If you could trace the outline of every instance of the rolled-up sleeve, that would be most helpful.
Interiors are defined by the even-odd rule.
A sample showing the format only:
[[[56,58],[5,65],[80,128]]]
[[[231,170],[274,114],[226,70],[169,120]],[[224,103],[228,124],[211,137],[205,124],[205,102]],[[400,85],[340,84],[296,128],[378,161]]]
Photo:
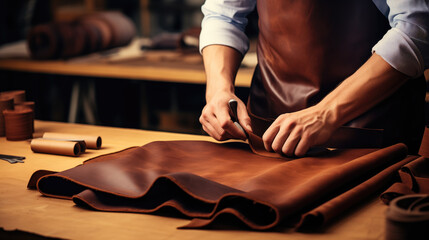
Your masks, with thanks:
[[[254,8],[257,0],[238,0],[234,1],[228,0],[206,0],[202,7],[202,11],[204,15],[200,37],[200,52],[205,46],[216,44],[228,46],[236,49],[244,55],[248,51],[249,45],[249,40],[245,33],[245,29],[247,25],[247,16]]]
[[[384,7],[378,6],[380,10],[384,8],[384,14],[388,14],[389,22],[392,28],[388,31],[380,41],[371,49],[378,54],[394,68],[407,75],[413,77],[417,77],[423,74],[423,71],[429,67],[429,9],[427,0],[409,0],[405,1],[391,0],[387,0]],[[376,4],[381,1],[374,1]]]

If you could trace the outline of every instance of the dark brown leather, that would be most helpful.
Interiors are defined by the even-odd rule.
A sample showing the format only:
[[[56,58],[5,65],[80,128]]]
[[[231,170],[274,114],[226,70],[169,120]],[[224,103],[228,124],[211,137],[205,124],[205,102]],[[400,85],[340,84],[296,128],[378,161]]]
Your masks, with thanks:
[[[297,1],[273,0],[269,1],[259,0],[257,6],[259,16],[258,59],[259,64],[255,71],[248,102],[248,110],[255,115],[264,118],[275,118],[281,114],[301,110],[317,103],[341,82],[357,70],[371,56],[371,48],[379,41],[389,28],[388,21],[378,10],[371,0],[358,0],[346,1],[336,0],[328,2],[324,1],[308,0]],[[423,131],[424,121],[423,107],[425,90],[423,77],[409,81],[392,96],[374,108],[346,125],[351,127],[384,129],[384,147],[400,142],[407,144],[411,153],[417,153]]]
[[[164,210],[175,209],[184,215],[194,219],[185,228],[207,227],[226,218],[238,219],[250,228],[260,230],[272,228],[284,221],[291,221],[328,201],[343,198],[341,194],[345,192],[347,204],[342,206],[338,212],[336,208],[328,209],[336,212],[327,214],[334,217],[346,208],[382,187],[400,167],[409,161],[405,145],[400,144],[379,150],[369,149],[330,150],[316,157],[307,157],[297,160],[281,157],[269,158],[252,153],[248,145],[240,142],[233,142],[221,144],[201,141],[169,141],[167,142],[153,142],[141,147],[130,148],[120,152],[94,158],[77,167],[58,173],[38,172],[30,179],[29,188],[36,186],[39,191],[46,196],[71,199],[79,206],[106,211],[152,213]],[[355,185],[359,191],[355,193]],[[364,187],[360,187],[363,181]]]

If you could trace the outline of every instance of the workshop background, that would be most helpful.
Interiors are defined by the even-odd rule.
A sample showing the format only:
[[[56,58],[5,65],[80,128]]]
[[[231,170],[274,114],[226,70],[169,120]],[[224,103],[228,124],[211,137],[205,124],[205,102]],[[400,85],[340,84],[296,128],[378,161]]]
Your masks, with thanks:
[[[142,80],[113,77],[81,76],[62,74],[37,73],[25,71],[17,71],[0,68],[0,91],[15,90],[26,90],[27,100],[36,102],[35,118],[41,120],[84,123],[97,125],[203,134],[198,118],[205,103],[205,87],[203,83],[170,82],[153,80]],[[203,70],[202,59],[198,52],[198,32],[202,19],[201,6],[205,0],[49,0],[16,0],[12,1],[0,1],[0,56],[15,46],[25,47],[31,29],[40,24],[55,22],[68,22],[90,13],[112,11],[121,13],[131,20],[136,30],[135,36],[130,44],[116,48],[57,60],[92,64],[97,61],[107,61],[116,65],[144,65],[180,67]],[[257,15],[254,11],[250,16],[249,26],[246,30],[251,40],[249,59],[241,67],[251,72],[255,64],[255,39],[257,35]],[[248,86],[237,87],[237,95],[245,102],[248,94]],[[426,108],[427,124],[429,124],[429,92],[426,98]],[[429,89],[429,71],[426,69],[427,88]]]

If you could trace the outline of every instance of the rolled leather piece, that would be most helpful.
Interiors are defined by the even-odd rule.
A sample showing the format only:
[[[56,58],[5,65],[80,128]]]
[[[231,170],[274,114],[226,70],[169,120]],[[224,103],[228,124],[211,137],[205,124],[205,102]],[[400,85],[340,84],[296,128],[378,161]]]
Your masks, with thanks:
[[[359,184],[355,187],[341,194],[322,204],[316,208],[302,215],[299,223],[297,224],[296,229],[305,232],[317,230],[333,221],[344,212],[368,198],[382,186],[386,186],[393,181],[396,176],[396,172],[404,165],[416,159],[418,157],[410,155],[403,160],[392,165],[383,170],[379,173],[365,181]]]
[[[16,104],[21,103],[26,101],[26,94],[25,90],[10,90],[12,91],[8,91],[0,92],[0,96],[8,97],[12,97],[14,100],[14,104]]]
[[[429,195],[425,194],[414,194],[395,198],[389,205],[389,207],[386,212],[386,234],[385,239],[388,240],[404,240],[402,239],[424,240],[428,239],[429,235]]]
[[[49,139],[38,138],[32,140],[30,146],[31,144],[31,148],[32,152],[43,153],[72,156],[77,156],[81,154],[81,148],[79,143],[78,142],[70,141],[65,141]]]
[[[95,28],[99,34],[100,37],[98,42],[99,44],[97,50],[105,50],[110,48],[112,43],[113,35],[112,31],[108,23],[102,19],[93,15],[94,14],[89,14],[84,16],[83,16],[77,20],[78,23],[84,25],[90,26]]]
[[[31,29],[27,37],[28,47],[31,53],[32,58],[39,59],[47,59],[68,58],[111,48],[123,46],[129,44],[136,34],[136,30],[132,21],[120,12],[99,12],[85,15],[71,22],[58,22],[39,25]]]
[[[80,154],[85,152],[87,148],[86,146],[86,142],[84,140],[70,139],[65,139],[49,138],[42,138],[40,139],[49,140],[62,141],[75,142],[79,144],[80,146]]]
[[[22,109],[12,110],[4,110],[3,112],[5,120],[5,125],[6,139],[12,141],[17,141],[24,140],[32,138],[33,128],[33,110],[26,108]]]
[[[46,132],[43,134],[43,138],[59,139],[68,140],[84,140],[86,144],[86,147],[92,149],[100,149],[102,145],[102,140],[100,136],[88,135],[73,134],[63,133],[50,132]]]
[[[75,35],[74,37],[75,41],[73,45],[74,49],[73,51],[74,55],[72,56],[79,56],[85,54],[85,51],[87,46],[88,38],[87,36],[88,34],[83,26],[79,24],[73,23],[71,25],[74,33]]]
[[[62,43],[59,56],[66,59],[67,58],[78,56],[83,54],[86,43],[86,36],[84,30],[79,25],[72,23],[66,22],[61,23],[56,23],[58,32],[60,36]]]
[[[93,14],[97,18],[101,19],[107,23],[111,31],[112,35],[112,39],[108,48],[112,48],[122,46],[129,44],[136,33],[135,27],[131,20],[119,12],[102,12]]]
[[[84,30],[86,35],[86,39],[85,43],[84,54],[91,53],[95,52],[101,49],[102,39],[101,32],[96,25],[97,24],[94,24],[90,21],[80,21],[75,24],[81,26]]]
[[[0,95],[0,136],[5,136],[5,121],[3,111],[6,110],[12,110],[14,109],[13,98],[10,96],[4,96]]]
[[[56,24],[52,23],[47,23],[49,24],[44,24],[38,25],[30,29],[27,39],[28,48],[30,51],[31,57],[35,59],[55,59],[60,57],[60,52],[62,48],[62,40],[59,35]]]

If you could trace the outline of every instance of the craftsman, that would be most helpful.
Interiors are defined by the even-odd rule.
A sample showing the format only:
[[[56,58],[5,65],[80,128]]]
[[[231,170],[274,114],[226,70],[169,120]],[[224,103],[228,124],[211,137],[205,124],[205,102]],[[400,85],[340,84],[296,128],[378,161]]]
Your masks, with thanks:
[[[233,1],[207,0],[201,8],[204,14],[200,43],[207,79],[206,104],[199,119],[205,131],[215,139],[245,138],[245,134],[232,123],[228,110],[228,101],[235,98],[238,102],[238,120],[246,131],[251,132],[253,118],[271,119],[275,122],[262,135],[266,150],[282,153],[288,156],[302,156],[312,147],[326,142],[336,129],[343,125],[359,128],[383,129],[383,145],[387,146],[399,142],[406,143],[411,153],[417,152],[424,128],[424,108],[425,84],[423,73],[429,66],[429,13],[428,0],[352,0],[348,1],[334,0],[328,1],[306,0],[239,0]],[[248,51],[248,39],[244,32],[247,22],[247,16],[256,6],[259,18],[259,32],[257,45],[258,63],[253,76],[247,107],[235,94],[234,80],[244,54]]]

